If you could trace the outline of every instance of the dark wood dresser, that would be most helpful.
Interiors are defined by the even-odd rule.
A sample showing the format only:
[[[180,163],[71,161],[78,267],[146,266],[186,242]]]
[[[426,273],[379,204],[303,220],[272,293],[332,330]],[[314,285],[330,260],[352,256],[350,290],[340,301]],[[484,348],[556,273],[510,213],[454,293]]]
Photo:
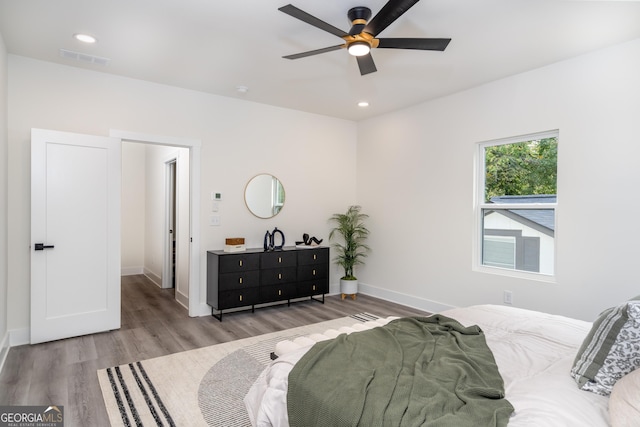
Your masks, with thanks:
[[[255,311],[255,305],[280,301],[290,304],[291,300],[322,295],[322,299],[317,301],[324,303],[324,295],[329,292],[329,247],[304,248],[286,247],[280,250],[266,252],[262,249],[251,249],[241,252],[207,251],[207,304],[212,307],[212,315],[221,321],[223,310],[240,307],[249,307]],[[215,315],[214,310],[220,312]]]

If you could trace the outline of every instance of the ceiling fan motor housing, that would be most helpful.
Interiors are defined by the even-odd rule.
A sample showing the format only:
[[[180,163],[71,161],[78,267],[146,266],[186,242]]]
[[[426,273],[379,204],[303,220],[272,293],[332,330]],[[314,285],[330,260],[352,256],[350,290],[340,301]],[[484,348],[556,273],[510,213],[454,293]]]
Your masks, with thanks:
[[[358,6],[360,7],[355,7],[350,9],[347,14],[349,20],[352,26],[358,24],[365,25],[371,17],[372,13],[370,9],[366,7]]]

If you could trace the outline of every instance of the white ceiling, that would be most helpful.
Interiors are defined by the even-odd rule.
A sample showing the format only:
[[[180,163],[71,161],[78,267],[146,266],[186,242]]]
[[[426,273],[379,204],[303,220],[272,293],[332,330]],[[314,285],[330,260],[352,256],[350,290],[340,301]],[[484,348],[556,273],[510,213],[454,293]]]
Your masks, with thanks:
[[[453,39],[444,52],[380,49],[372,51],[378,71],[361,77],[355,59],[342,50],[296,60],[286,60],[281,56],[340,44],[343,40],[276,10],[289,2],[324,21],[348,32],[347,10],[355,6],[367,6],[376,14],[387,0],[0,0],[0,29],[9,53],[74,66],[251,101],[353,120],[359,120],[408,106],[618,43],[640,37],[640,1],[482,0],[421,0],[382,33],[378,37],[432,37]],[[110,59],[107,66],[71,60],[60,56],[60,48]],[[98,43],[86,46],[71,37],[80,32],[96,35]],[[367,100],[371,105],[365,109],[356,106],[359,100]],[[242,95],[235,88],[240,85],[248,86],[248,92]]]

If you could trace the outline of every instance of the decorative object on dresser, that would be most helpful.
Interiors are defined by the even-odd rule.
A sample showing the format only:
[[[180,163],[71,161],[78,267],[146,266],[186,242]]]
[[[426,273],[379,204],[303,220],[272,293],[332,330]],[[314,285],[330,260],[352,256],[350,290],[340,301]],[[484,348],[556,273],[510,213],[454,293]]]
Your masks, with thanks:
[[[298,247],[302,247],[317,246],[321,244],[323,240],[324,239],[318,239],[314,236],[315,237],[310,237],[309,234],[305,233],[303,235],[303,240],[301,241],[296,241],[296,246]]]
[[[276,227],[271,233],[268,230],[265,234],[263,247],[265,251],[282,250],[284,246],[285,242],[285,237],[283,232]],[[276,237],[275,239],[276,234],[280,234],[280,241],[276,245]]]
[[[284,301],[289,305],[293,299],[308,298],[324,303],[324,295],[329,292],[329,247],[321,247],[301,249],[293,247],[285,247],[277,251],[265,251],[261,248],[248,249],[241,253],[230,253],[218,250],[207,252],[207,304],[212,307],[212,315],[222,322],[223,310],[250,306],[253,313],[256,305]],[[322,294],[322,299],[313,298]],[[218,311],[217,316],[213,311]]]
[[[369,215],[361,213],[361,206],[353,205],[348,208],[345,214],[335,214],[328,220],[336,225],[330,232],[329,237],[330,241],[336,233],[342,237],[343,243],[337,242],[332,245],[336,252],[334,261],[338,265],[344,268],[344,276],[340,279],[341,295],[344,300],[348,294],[355,300],[358,289],[358,281],[354,274],[354,266],[364,264],[363,258],[367,256],[369,248],[365,243],[370,231],[364,226],[364,221]]]
[[[226,238],[225,241],[225,246],[224,251],[227,252],[238,252],[245,251],[246,249],[245,243],[245,239],[243,238]]]

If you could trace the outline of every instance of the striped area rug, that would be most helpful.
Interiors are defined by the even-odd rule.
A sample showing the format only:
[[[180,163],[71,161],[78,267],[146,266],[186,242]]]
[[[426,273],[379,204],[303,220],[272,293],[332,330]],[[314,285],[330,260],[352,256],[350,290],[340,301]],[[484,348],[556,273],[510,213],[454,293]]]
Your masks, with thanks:
[[[98,371],[98,376],[108,414],[112,426],[184,426],[251,427],[244,404],[243,398],[255,380],[270,360],[270,355],[278,341],[316,333],[321,333],[328,329],[352,325],[359,321],[376,320],[377,316],[367,313],[361,313],[351,316],[263,335],[105,369]]]

